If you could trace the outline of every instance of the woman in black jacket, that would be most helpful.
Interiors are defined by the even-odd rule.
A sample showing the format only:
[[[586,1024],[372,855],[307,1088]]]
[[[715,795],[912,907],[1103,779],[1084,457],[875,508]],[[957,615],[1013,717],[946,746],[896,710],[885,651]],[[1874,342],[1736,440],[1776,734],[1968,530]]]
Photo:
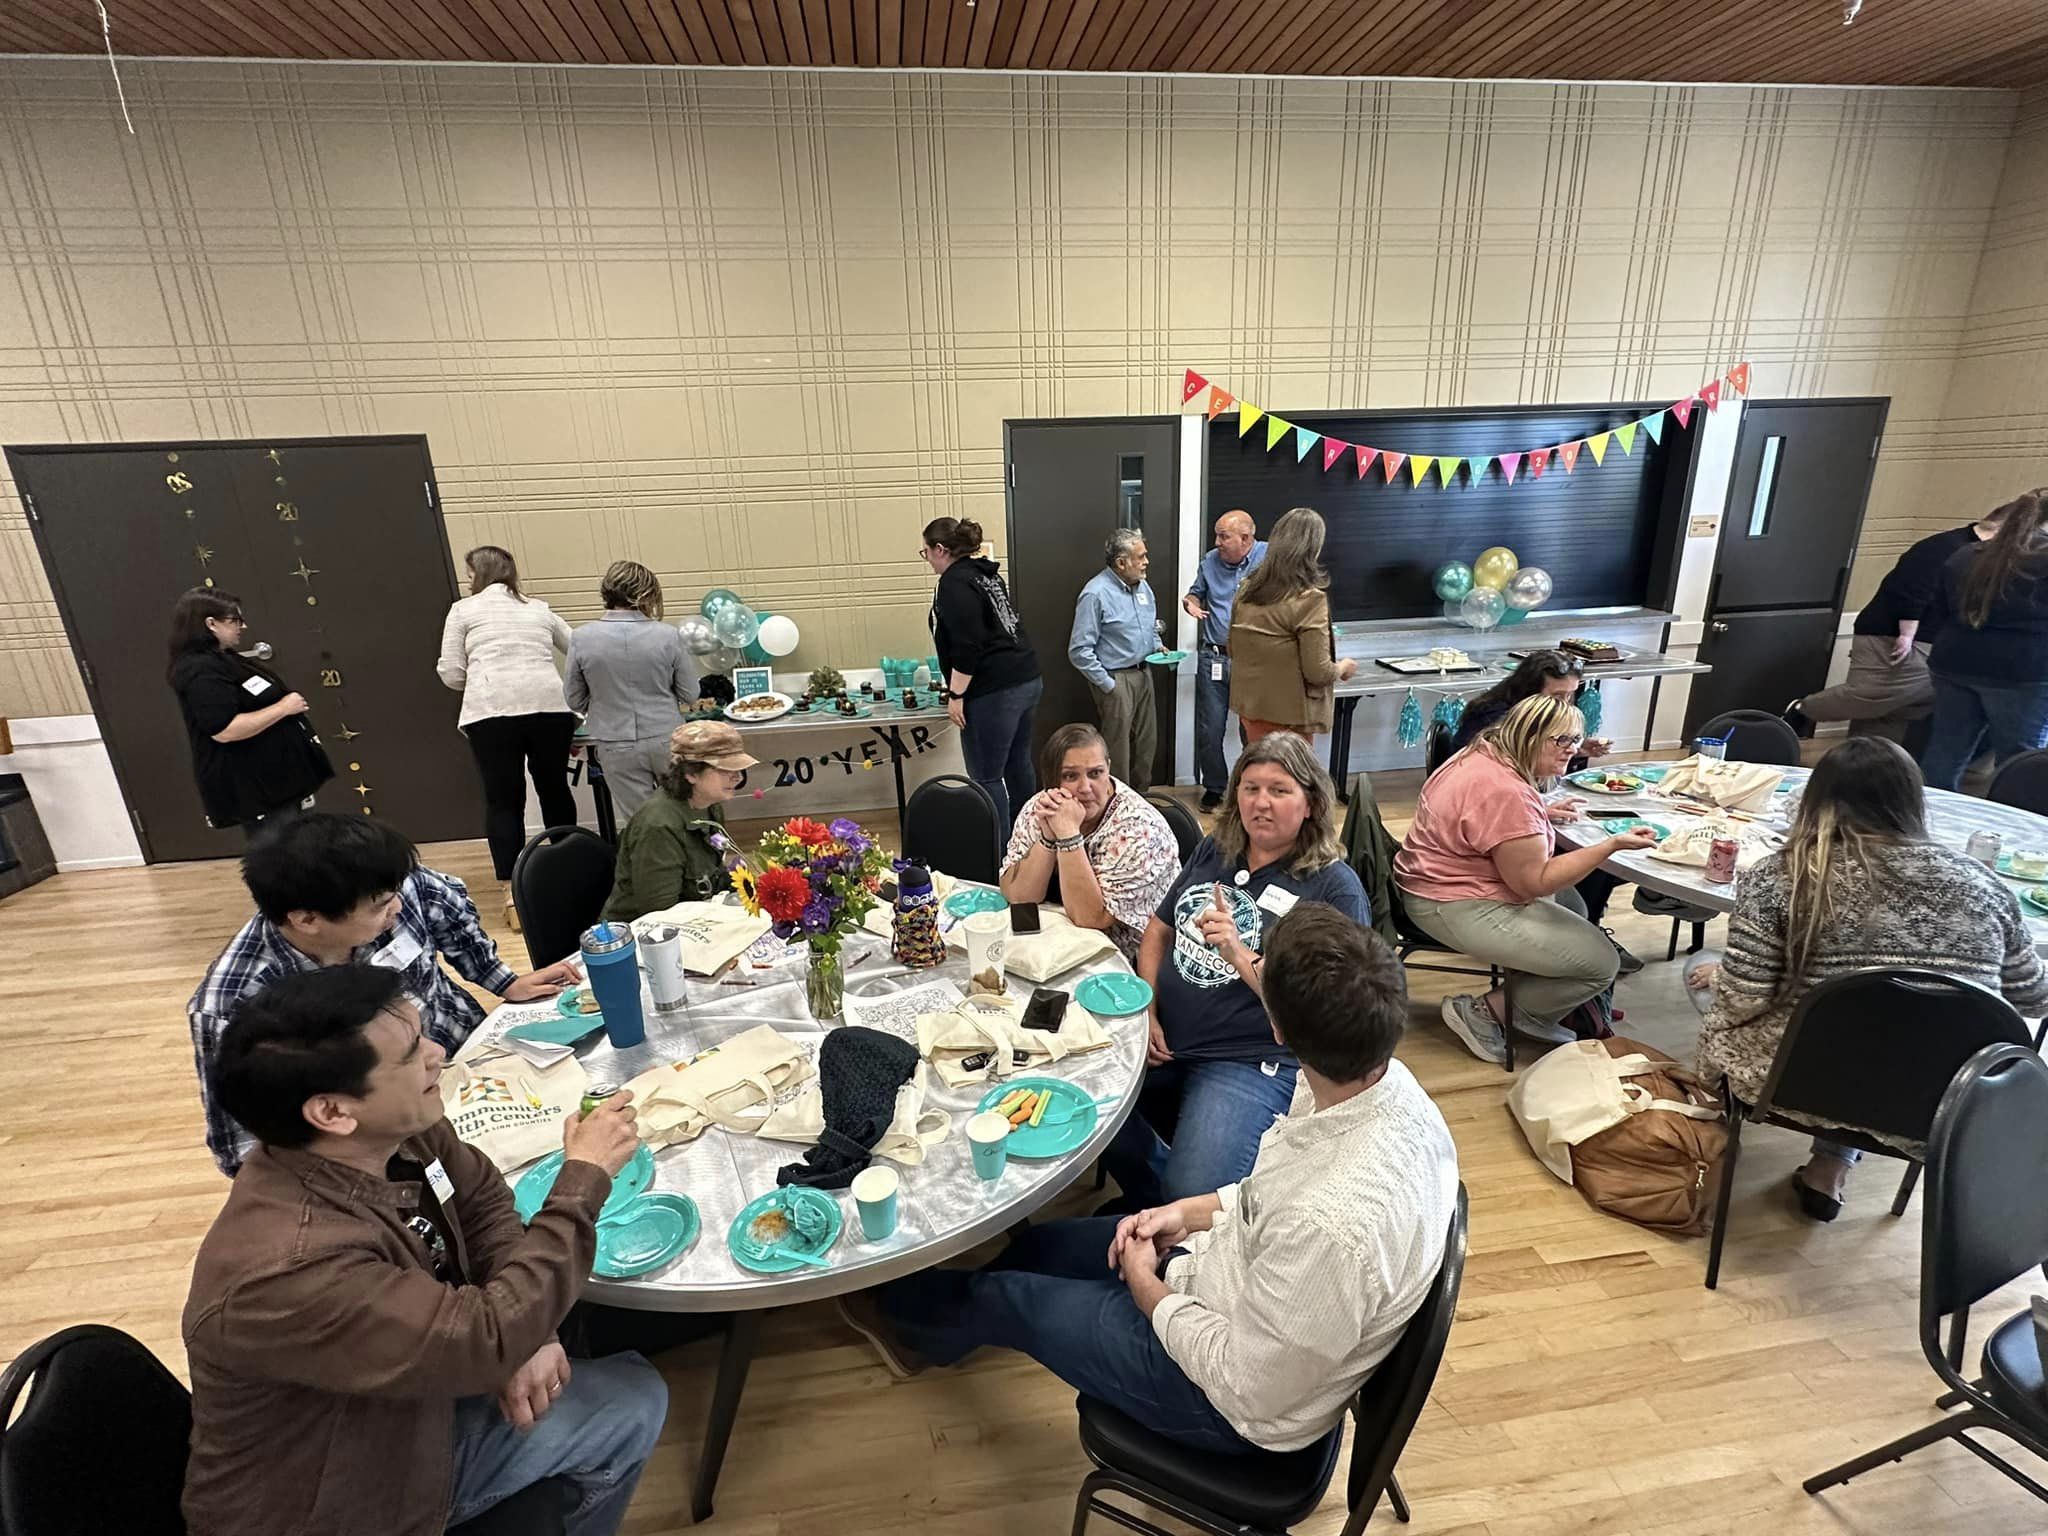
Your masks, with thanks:
[[[333,768],[306,718],[309,702],[265,668],[236,653],[246,627],[239,599],[222,591],[194,587],[180,596],[172,617],[168,681],[177,694],[192,747],[195,776],[206,818],[213,827],[241,826],[249,834],[265,821],[290,817],[309,807],[315,790],[333,775]]]
[[[1935,692],[1931,735],[1919,758],[1927,786],[1954,791],[1979,749],[1989,748],[2000,765],[2016,753],[2048,745],[2048,486],[2021,495],[1994,514],[1999,528],[1990,541],[1969,543],[1949,558],[1943,574],[1944,613],[1928,660]]]
[[[1039,663],[994,560],[982,556],[983,533],[978,522],[940,517],[925,526],[921,554],[939,578],[929,621],[942,672],[950,716],[962,735],[962,749],[969,776],[989,793],[998,807],[999,842],[1007,842],[1014,815],[1035,790],[1031,748],[1033,714],[1044,689]]]

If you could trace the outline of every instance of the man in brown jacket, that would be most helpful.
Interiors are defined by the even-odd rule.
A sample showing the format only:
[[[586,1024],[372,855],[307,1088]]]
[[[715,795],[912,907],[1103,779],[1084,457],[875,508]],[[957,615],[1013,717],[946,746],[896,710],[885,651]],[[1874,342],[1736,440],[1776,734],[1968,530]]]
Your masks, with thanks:
[[[566,1124],[562,1173],[529,1227],[522,1226],[503,1178],[486,1158],[452,1134],[439,1097],[443,1050],[426,1036],[397,972],[351,963],[287,976],[241,1003],[212,1063],[214,1094],[261,1145],[245,1162],[198,1256],[183,1323],[193,1389],[193,1428],[183,1510],[192,1536],[432,1536],[547,1477],[568,1478],[581,1492],[567,1529],[579,1536],[615,1533],[666,1415],[661,1376],[635,1354],[570,1365],[554,1335],[591,1269],[596,1215],[638,1141],[627,1093]]]

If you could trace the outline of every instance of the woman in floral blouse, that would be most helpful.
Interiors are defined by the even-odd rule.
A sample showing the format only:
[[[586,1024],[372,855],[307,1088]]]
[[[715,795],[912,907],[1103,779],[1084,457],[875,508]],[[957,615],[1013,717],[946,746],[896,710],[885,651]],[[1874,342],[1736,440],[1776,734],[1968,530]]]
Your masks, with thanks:
[[[1107,933],[1127,958],[1134,958],[1149,918],[1181,872],[1177,844],[1163,817],[1143,796],[1110,775],[1106,741],[1093,725],[1071,724],[1054,731],[1041,751],[1038,764],[1041,789],[1020,810],[1003,859],[1000,886],[1010,902],[1057,902],[1073,924]]]

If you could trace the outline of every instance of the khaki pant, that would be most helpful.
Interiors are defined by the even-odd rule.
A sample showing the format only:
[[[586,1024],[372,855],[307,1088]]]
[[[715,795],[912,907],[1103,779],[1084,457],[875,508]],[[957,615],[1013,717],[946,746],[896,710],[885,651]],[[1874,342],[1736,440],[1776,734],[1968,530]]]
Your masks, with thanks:
[[[1151,669],[1143,664],[1109,673],[1115,688],[1110,694],[1096,693],[1101,729],[1107,744],[1111,774],[1142,793],[1150,789],[1156,748],[1157,727]]]
[[[1553,1024],[1612,985],[1618,969],[1618,954],[1605,935],[1584,916],[1583,902],[1569,886],[1550,898],[1524,903],[1479,899],[1438,902],[1404,892],[1402,899],[1411,918],[1428,934],[1454,950],[1515,973],[1514,998],[1518,1015],[1535,1024]]]
[[[1871,734],[1902,742],[1910,724],[1932,713],[1934,694],[1927,659],[1929,647],[1916,644],[1905,659],[1894,666],[1890,660],[1891,636],[1853,634],[1846,681],[1805,698],[1799,707],[1814,722],[1850,721],[1852,735]]]

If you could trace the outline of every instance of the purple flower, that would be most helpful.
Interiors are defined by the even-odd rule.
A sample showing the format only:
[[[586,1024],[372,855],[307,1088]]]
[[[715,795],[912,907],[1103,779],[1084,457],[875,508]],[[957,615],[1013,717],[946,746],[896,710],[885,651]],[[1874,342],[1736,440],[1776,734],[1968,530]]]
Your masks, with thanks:
[[[833,820],[829,823],[828,830],[835,839],[851,844],[854,840],[863,836],[861,829],[857,823],[850,819],[841,817]]]
[[[801,920],[802,931],[808,935],[819,935],[828,931],[833,920],[833,904],[823,897],[819,896],[813,898],[804,909]]]
[[[798,923],[786,923],[778,921],[772,924],[771,931],[776,938],[785,942],[790,941],[798,937],[802,930]]]

